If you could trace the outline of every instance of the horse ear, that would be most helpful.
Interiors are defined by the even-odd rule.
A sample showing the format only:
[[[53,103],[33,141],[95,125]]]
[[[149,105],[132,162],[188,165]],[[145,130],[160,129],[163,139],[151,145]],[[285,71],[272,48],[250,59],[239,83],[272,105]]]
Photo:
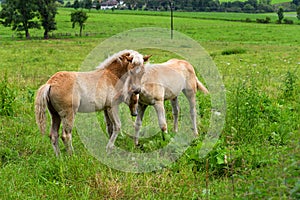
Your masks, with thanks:
[[[126,59],[131,62],[132,62],[133,58],[134,57],[128,56],[126,56]]]
[[[152,55],[147,55],[143,57],[144,62],[147,62]]]

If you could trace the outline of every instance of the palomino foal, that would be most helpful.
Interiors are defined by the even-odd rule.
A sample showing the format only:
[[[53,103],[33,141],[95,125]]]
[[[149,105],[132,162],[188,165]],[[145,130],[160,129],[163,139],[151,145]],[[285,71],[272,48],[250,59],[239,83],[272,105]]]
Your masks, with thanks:
[[[88,72],[58,72],[49,79],[46,84],[42,85],[37,92],[35,103],[35,109],[36,121],[42,133],[45,133],[46,123],[46,107],[48,107],[52,120],[50,132],[50,137],[55,154],[58,156],[60,152],[58,144],[59,130],[61,122],[63,126],[62,135],[62,139],[66,147],[67,153],[72,154],[73,150],[72,143],[72,131],[75,115],[78,111],[86,113],[104,110],[105,114],[106,120],[110,122],[111,126],[109,130],[110,139],[106,149],[112,149],[120,128],[121,124],[118,113],[118,105],[122,102],[128,103],[132,115],[137,115],[136,106],[137,108],[138,94],[140,91],[140,82],[141,78],[144,73],[144,63],[149,57],[144,57],[136,51],[130,50],[124,50],[106,59],[96,70]]]
[[[196,76],[193,66],[188,62],[184,60],[172,59],[164,63],[158,64],[149,64],[145,66],[145,73],[142,78],[141,83],[141,91],[138,105],[139,105],[137,118],[135,124],[135,144],[138,145],[138,139],[143,118],[144,112],[148,105],[153,105],[156,111],[158,118],[160,128],[163,133],[167,133],[167,125],[165,117],[164,100],[171,100],[172,110],[174,118],[174,131],[177,132],[178,130],[178,115],[179,111],[178,100],[177,98],[181,91],[183,92],[189,102],[190,108],[190,112],[192,123],[192,128],[195,135],[198,135],[196,119],[196,94],[197,90],[201,90],[205,93],[208,93],[208,91],[204,85],[200,82]]]

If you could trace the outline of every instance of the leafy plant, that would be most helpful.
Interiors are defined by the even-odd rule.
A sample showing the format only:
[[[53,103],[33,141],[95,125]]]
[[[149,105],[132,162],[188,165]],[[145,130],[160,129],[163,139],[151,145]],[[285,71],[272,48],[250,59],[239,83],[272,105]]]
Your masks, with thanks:
[[[5,74],[2,81],[0,83],[0,115],[7,116],[12,116],[14,113],[14,107],[17,94],[17,93],[16,89],[11,86],[8,81],[7,73],[5,73]]]
[[[284,97],[291,98],[293,97],[293,93],[294,93],[296,87],[296,83],[297,77],[294,72],[292,72],[289,70],[285,75],[284,80],[284,84],[283,93]]]

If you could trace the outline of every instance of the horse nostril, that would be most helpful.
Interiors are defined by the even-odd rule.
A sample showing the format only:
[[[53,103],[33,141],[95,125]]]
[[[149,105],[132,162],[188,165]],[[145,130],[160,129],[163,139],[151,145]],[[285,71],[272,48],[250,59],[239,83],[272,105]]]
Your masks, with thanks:
[[[131,115],[135,117],[139,114],[137,112],[135,112],[131,113]]]

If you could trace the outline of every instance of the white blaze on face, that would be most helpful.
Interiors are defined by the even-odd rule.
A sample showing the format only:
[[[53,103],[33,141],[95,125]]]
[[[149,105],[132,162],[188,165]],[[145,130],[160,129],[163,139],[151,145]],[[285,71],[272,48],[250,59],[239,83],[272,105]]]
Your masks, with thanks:
[[[136,75],[137,74],[141,72],[141,68],[139,66],[135,71]]]
[[[133,52],[129,55],[133,57],[133,58],[132,62],[134,66],[142,66],[144,61],[143,58],[144,57],[140,54],[136,52]]]

